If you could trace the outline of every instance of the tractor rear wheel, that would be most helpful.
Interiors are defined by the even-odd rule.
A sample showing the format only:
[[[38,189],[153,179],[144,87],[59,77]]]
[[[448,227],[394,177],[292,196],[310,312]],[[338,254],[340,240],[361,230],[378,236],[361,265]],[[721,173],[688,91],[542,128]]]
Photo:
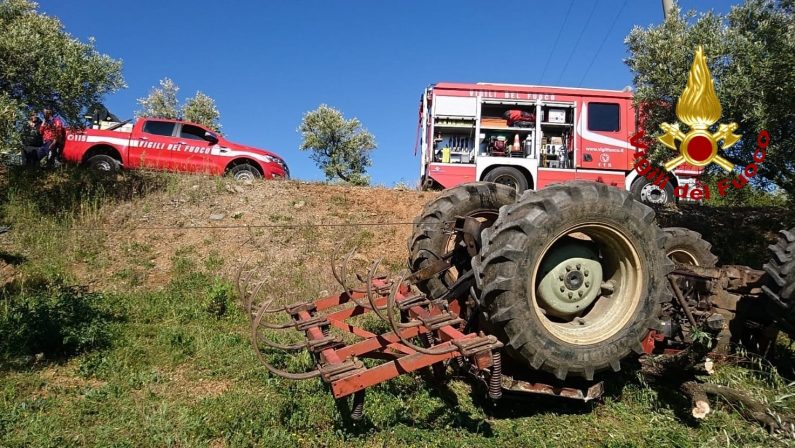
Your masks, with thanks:
[[[409,256],[409,266],[412,272],[416,272],[447,255],[453,267],[433,277],[418,283],[418,288],[432,298],[440,298],[462,273],[471,269],[471,257],[457,236],[452,231],[457,217],[473,217],[481,222],[481,228],[491,226],[496,219],[502,206],[514,203],[516,199],[516,192],[512,187],[488,182],[476,182],[461,185],[445,191],[437,198],[425,206],[421,215],[415,220],[413,233],[408,241]]]
[[[632,199],[629,193],[600,183],[577,181],[548,187],[531,195],[525,195],[516,203],[502,208],[494,225],[483,232],[483,248],[473,264],[487,329],[501,339],[511,356],[533,368],[549,371],[561,380],[571,375],[592,379],[595,372],[607,369],[620,370],[620,361],[633,352],[643,353],[642,342],[653,328],[657,328],[661,302],[670,299],[666,277],[672,266],[663,249],[664,235],[654,223],[654,211]]]
[[[664,249],[667,257],[675,263],[688,264],[703,267],[715,267],[719,258],[711,252],[711,244],[703,239],[699,233],[686,228],[678,227],[663,228],[665,235]]]

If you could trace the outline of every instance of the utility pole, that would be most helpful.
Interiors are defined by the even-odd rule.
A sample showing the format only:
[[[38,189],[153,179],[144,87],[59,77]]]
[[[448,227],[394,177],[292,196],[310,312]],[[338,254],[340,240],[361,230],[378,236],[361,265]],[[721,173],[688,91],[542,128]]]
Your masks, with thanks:
[[[672,11],[673,7],[673,0],[662,0],[662,3],[664,15],[664,19],[668,19],[670,11]]]

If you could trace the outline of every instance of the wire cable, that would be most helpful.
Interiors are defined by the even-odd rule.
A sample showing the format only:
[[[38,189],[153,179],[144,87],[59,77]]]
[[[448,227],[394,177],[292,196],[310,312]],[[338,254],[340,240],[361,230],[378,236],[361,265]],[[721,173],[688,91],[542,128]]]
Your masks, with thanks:
[[[563,75],[566,71],[571,60],[576,51],[583,36],[590,23],[597,6],[599,2],[598,0],[593,2],[593,6],[590,12],[586,21],[585,25],[581,27],[579,36],[578,37],[573,48],[572,48],[556,82],[556,84],[559,84],[561,80]]]
[[[542,71],[541,77],[539,79],[539,83],[543,83],[543,80],[551,59],[557,47],[562,31],[565,27],[571,12],[575,0],[571,0],[567,11],[564,18],[564,22],[558,30],[558,33],[555,40]]]
[[[596,51],[594,52],[590,62],[581,79],[577,86],[581,87],[589,72],[602,49],[612,31],[616,24],[619,17],[626,6],[629,0],[625,0],[615,16],[608,30]]]

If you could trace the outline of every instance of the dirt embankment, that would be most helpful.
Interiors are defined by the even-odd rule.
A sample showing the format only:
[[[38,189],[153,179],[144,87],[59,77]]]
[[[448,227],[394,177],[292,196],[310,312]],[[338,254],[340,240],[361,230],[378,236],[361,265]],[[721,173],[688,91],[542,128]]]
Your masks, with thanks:
[[[276,285],[281,278],[294,278],[297,272],[309,288],[320,290],[334,287],[329,265],[334,254],[341,256],[356,246],[360,254],[354,261],[360,273],[364,271],[368,261],[382,258],[385,269],[396,271],[406,266],[407,253],[406,242],[412,229],[411,222],[438,193],[316,184],[293,181],[258,182],[250,185],[237,184],[226,179],[185,176],[163,180],[158,176],[135,178],[132,194],[124,193],[115,201],[74,224],[73,234],[83,234],[71,248],[74,252],[72,267],[79,280],[107,290],[167,285],[179,260],[189,258],[200,268],[219,271],[220,275],[232,277],[245,261],[257,265],[262,275]],[[777,230],[795,226],[795,214],[786,209],[738,208],[717,208],[694,206],[682,206],[676,209],[658,209],[658,223],[663,226],[682,226],[699,232],[711,243],[722,264],[744,264],[758,268],[767,260],[766,247],[775,240]],[[84,247],[89,240],[97,240],[93,252]],[[145,187],[153,182],[158,183],[156,188]]]
[[[272,280],[277,280],[281,270],[304,271],[308,282],[322,284],[331,280],[330,262],[334,254],[342,255],[358,246],[357,265],[361,268],[366,261],[384,257],[383,265],[394,270],[405,266],[407,239],[411,231],[411,222],[437,193],[276,181],[242,185],[225,180],[185,177],[163,191],[101,209],[99,221],[104,233],[103,269],[97,270],[88,265],[79,266],[80,275],[88,281],[108,287],[118,287],[121,282],[113,280],[133,274],[140,278],[135,282],[147,287],[168,282],[176,257],[191,256],[208,266],[214,266],[230,276],[246,259],[268,273]]]

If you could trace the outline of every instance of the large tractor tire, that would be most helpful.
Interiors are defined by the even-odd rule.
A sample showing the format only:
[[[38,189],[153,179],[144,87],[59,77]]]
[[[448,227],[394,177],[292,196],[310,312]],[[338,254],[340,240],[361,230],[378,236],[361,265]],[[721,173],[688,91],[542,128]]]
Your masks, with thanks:
[[[503,341],[510,355],[533,368],[549,371],[562,380],[571,375],[593,379],[595,372],[609,369],[620,370],[620,362],[632,353],[643,353],[642,342],[652,329],[659,328],[660,303],[670,299],[666,276],[672,267],[663,250],[664,234],[654,223],[654,210],[632,199],[628,192],[598,183],[577,181],[548,187],[531,195],[524,195],[517,203],[502,208],[495,224],[483,232],[483,247],[479,256],[473,262],[487,329]]]
[[[711,252],[712,245],[703,239],[700,233],[681,227],[663,228],[665,236],[664,249],[667,257],[676,263],[688,264],[703,267],[715,267],[719,258]]]
[[[418,284],[418,288],[432,298],[440,298],[462,272],[471,269],[471,257],[450,230],[458,217],[474,217],[482,222],[481,226],[488,227],[497,219],[499,210],[502,206],[514,203],[516,199],[516,190],[508,186],[487,182],[476,182],[458,186],[444,192],[436,199],[425,206],[422,213],[415,221],[413,233],[408,241],[410,270],[416,272],[449,253],[454,252],[450,258],[453,268]]]
[[[780,231],[777,243],[768,247],[771,257],[768,263],[763,265],[763,270],[769,275],[769,284],[762,288],[770,300],[768,312],[770,318],[776,322],[791,338],[795,337],[795,228],[791,229]]]

